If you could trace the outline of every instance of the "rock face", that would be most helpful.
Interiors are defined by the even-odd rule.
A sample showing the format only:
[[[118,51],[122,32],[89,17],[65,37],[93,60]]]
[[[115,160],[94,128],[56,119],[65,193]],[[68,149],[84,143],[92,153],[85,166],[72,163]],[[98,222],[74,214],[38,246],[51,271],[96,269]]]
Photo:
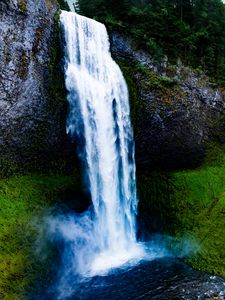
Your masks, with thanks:
[[[9,161],[21,162],[24,165],[32,166],[37,169],[40,164],[44,164],[53,158],[62,147],[62,144],[65,138],[65,118],[66,108],[65,99],[58,99],[51,86],[53,84],[54,62],[56,50],[54,48],[54,19],[57,9],[56,1],[52,0],[4,0],[0,2],[0,115],[0,168],[8,168],[7,163]]]
[[[225,142],[225,96],[223,92],[216,88],[212,87],[207,77],[202,74],[196,74],[191,70],[182,66],[180,62],[175,66],[170,66],[166,60],[159,66],[156,66],[149,55],[143,51],[138,51],[133,43],[125,36],[117,32],[112,32],[111,39],[111,48],[113,56],[120,63],[125,75],[131,83],[136,89],[137,94],[136,99],[135,135],[136,145],[136,155],[137,167],[142,170],[146,170],[187,168],[198,165],[204,157],[205,145],[207,141]],[[131,108],[133,101],[131,98]]]
[[[65,88],[61,65],[62,53],[60,48],[59,31],[57,24],[57,5],[55,0],[1,0],[0,5],[0,165],[1,174],[17,168],[34,169],[49,167],[49,163],[60,160],[60,165],[73,157],[74,148],[66,135],[65,129],[67,105]],[[211,86],[206,77],[195,73],[179,64],[171,67],[166,60],[160,66],[156,66],[150,56],[143,51],[138,50],[129,38],[114,31],[111,35],[112,55],[120,63],[129,84],[131,93],[131,106],[134,117],[137,165],[140,170],[171,169],[189,167],[199,164],[204,156],[204,146],[207,141],[218,141],[225,142],[225,98],[223,92]]]

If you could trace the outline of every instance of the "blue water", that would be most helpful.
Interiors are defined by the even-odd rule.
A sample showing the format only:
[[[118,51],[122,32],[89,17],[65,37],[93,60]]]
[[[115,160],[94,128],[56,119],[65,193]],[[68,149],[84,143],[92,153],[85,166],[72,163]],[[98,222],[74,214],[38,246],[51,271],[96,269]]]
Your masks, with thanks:
[[[161,300],[204,300],[208,299],[225,300],[225,279],[194,270],[176,258],[169,257],[165,257],[148,262],[144,261],[135,267],[116,269],[106,276],[97,276],[71,281],[71,285],[73,288],[73,294],[69,297],[61,295],[63,300],[110,300],[142,299]],[[35,300],[57,300],[59,295],[54,289],[46,289],[48,290],[44,293],[31,298]]]

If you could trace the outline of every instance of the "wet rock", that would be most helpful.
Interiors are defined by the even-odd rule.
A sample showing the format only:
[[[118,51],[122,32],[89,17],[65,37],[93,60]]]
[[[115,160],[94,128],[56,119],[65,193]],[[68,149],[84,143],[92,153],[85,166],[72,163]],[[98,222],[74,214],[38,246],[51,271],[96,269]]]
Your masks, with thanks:
[[[52,78],[52,58],[55,48],[59,46],[54,44],[54,19],[58,7],[55,1],[50,1],[40,0],[36,1],[28,0],[5,0],[0,2],[0,58],[0,151],[1,155],[0,160],[1,170],[4,165],[11,164],[12,161],[21,162],[20,166],[31,166],[36,169],[41,165],[47,164],[53,157],[57,157],[59,153],[64,151],[63,147],[66,137],[65,129],[66,109],[66,101],[60,97],[51,92]]]
[[[203,74],[198,74],[192,70],[183,66],[179,60],[176,66],[169,65],[166,59],[160,64],[156,64],[146,52],[137,49],[134,43],[126,36],[117,32],[112,32],[111,37],[111,49],[114,57],[121,65],[128,82],[132,81],[133,86],[131,89],[136,88],[138,100],[136,100],[136,116],[134,124],[135,130],[137,168],[141,170],[172,169],[187,168],[196,166],[200,164],[204,158],[205,152],[205,144],[210,141],[225,142],[225,94],[218,88],[213,87],[208,78]],[[134,109],[134,104],[131,98],[131,108]]]
[[[62,159],[61,166],[70,157],[74,155],[74,149],[66,135],[65,129],[67,106],[64,87],[60,58],[55,55],[59,49],[59,39],[54,37],[54,32],[58,30],[54,25],[54,19],[57,9],[56,1],[4,0],[0,2],[0,71],[0,170],[16,169],[15,165],[19,162],[19,169],[31,166],[36,170],[41,166],[47,165],[53,160]],[[111,47],[112,53],[116,60],[125,63],[127,69],[138,99],[135,110],[135,123],[136,157],[138,169],[142,170],[157,169],[172,169],[196,166],[204,159],[205,143],[212,140],[225,142],[225,105],[224,94],[220,90],[213,87],[204,75],[199,75],[184,67],[179,63],[175,66],[170,66],[166,58],[160,65],[155,64],[152,58],[144,51],[138,49],[128,37],[117,32],[113,32],[111,36]],[[131,105],[133,111],[135,105]]]

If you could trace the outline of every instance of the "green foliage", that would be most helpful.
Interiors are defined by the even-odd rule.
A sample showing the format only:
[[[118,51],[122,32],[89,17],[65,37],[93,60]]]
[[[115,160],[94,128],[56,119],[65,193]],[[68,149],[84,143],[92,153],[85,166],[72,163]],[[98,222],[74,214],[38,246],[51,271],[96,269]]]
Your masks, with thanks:
[[[219,84],[225,84],[225,6],[221,0],[150,0],[118,0],[114,1],[102,0],[79,0],[80,13],[95,18],[106,23],[112,19],[114,24],[122,24],[126,33],[131,34],[139,46],[147,50],[156,60],[160,60],[166,54],[173,64],[179,57],[184,63],[196,68],[201,68],[209,75],[215,78]]]
[[[25,299],[26,291],[33,292],[35,288],[35,282],[38,282],[39,288],[45,283],[47,287],[49,283],[48,273],[51,268],[52,261],[48,260],[48,256],[52,255],[50,246],[48,252],[42,253],[42,259],[38,256],[36,240],[40,226],[41,227],[46,211],[55,205],[59,194],[74,186],[78,186],[79,182],[76,177],[56,176],[49,177],[45,176],[25,176],[23,177],[16,177],[0,181],[0,251],[0,299]]]
[[[86,16],[93,17],[93,16],[98,17],[104,17],[107,15],[113,15],[119,18],[119,19],[123,19],[127,16],[129,9],[129,1],[127,0],[106,0],[108,1],[102,0],[96,0],[92,1],[86,0],[82,0],[78,1],[79,5],[79,9],[81,14],[85,14]]]
[[[224,234],[225,220],[224,216],[225,212],[225,151],[224,147],[213,144],[209,144],[207,151],[207,156],[204,165],[194,170],[181,171],[170,174],[146,174],[138,176],[138,187],[140,199],[140,210],[143,214],[147,210],[149,213],[158,215],[162,222],[165,232],[170,235],[175,236],[178,240],[182,240],[187,236],[198,243],[199,251],[198,253],[187,258],[187,260],[194,268],[216,274],[225,276],[225,255],[224,250],[225,238]]]

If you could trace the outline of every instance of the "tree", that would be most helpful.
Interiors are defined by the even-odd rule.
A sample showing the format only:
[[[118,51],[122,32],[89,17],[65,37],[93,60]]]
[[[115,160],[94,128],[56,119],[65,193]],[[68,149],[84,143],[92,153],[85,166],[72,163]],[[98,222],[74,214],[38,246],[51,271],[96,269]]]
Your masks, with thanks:
[[[146,49],[154,56],[154,54],[158,57],[166,54],[170,60],[175,61],[180,58],[186,63],[194,67],[202,67],[208,74],[214,76],[219,82],[225,82],[225,65],[225,4],[220,0],[79,0],[80,12],[89,17],[96,17],[100,20],[107,23],[110,20],[116,20],[116,23],[122,23],[127,32],[133,36],[139,46]]]

